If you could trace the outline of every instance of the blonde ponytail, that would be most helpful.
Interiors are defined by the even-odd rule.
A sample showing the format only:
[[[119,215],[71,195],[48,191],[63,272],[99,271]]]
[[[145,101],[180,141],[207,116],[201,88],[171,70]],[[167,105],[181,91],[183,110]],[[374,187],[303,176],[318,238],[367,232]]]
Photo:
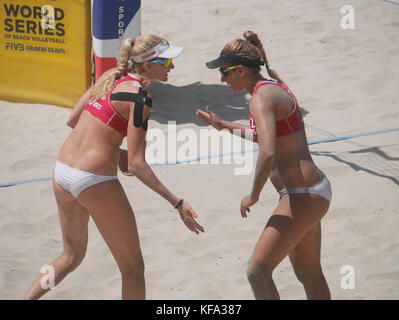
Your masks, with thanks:
[[[267,58],[263,45],[258,37],[254,32],[250,31],[246,31],[243,35],[245,39],[259,50],[261,56],[260,58],[262,59],[265,64],[265,66],[269,76],[279,82],[284,83],[284,82],[278,75],[276,71],[270,68],[270,65]]]
[[[93,101],[106,96],[111,89],[115,81],[120,78],[124,76],[128,73],[129,68],[129,64],[132,47],[135,41],[136,40],[127,38],[122,41],[120,52],[120,60],[117,71],[115,74],[103,79],[95,84],[93,90],[93,94],[91,100]]]
[[[137,56],[146,52],[160,43],[163,39],[155,35],[147,34],[146,35],[142,35],[135,39],[124,39],[121,44],[119,65],[116,73],[113,75],[103,79],[94,85],[93,95],[91,99],[92,101],[106,96],[111,89],[116,80],[124,76],[129,72],[133,72],[134,74],[139,76],[139,79],[145,87],[150,81],[145,77],[143,66],[144,63],[137,63],[132,61],[131,57]]]

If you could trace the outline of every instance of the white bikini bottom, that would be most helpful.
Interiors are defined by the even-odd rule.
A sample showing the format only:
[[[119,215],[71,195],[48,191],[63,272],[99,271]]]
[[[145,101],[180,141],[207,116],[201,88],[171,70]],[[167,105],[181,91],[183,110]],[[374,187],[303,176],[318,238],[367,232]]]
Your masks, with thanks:
[[[54,175],[55,179],[60,186],[66,191],[71,193],[75,198],[84,190],[92,186],[103,182],[112,180],[117,179],[117,176],[107,176],[94,174],[86,171],[74,168],[57,161],[55,166]]]
[[[280,200],[286,194],[307,193],[315,194],[320,196],[328,200],[329,201],[331,201],[332,197],[332,192],[331,185],[328,179],[323,175],[323,179],[321,181],[314,185],[309,187],[291,188],[284,188],[278,191],[280,195]]]

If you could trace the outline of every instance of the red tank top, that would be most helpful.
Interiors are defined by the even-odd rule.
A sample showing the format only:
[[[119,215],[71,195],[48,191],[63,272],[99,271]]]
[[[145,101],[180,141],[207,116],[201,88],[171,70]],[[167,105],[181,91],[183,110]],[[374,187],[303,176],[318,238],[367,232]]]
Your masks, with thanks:
[[[295,97],[289,89],[283,84],[279,82],[272,80],[267,80],[259,83],[255,88],[252,95],[254,95],[259,88],[264,85],[276,85],[280,87],[286,91],[291,97],[294,102],[294,109],[290,115],[283,119],[276,121],[276,137],[279,137],[291,134],[300,130],[304,127],[304,124],[300,110],[298,106],[297,101]],[[255,136],[256,134],[257,136],[256,125],[254,120],[250,112],[250,127],[253,131]]]
[[[101,98],[94,101],[89,102],[84,108],[86,110],[105,124],[119,132],[123,137],[127,136],[128,120],[119,115],[118,113],[112,105],[110,97],[114,88],[119,84],[125,81],[135,81],[140,84],[140,87],[142,87],[142,83],[138,79],[128,74],[123,77],[117,80],[113,85],[111,89],[103,101]]]

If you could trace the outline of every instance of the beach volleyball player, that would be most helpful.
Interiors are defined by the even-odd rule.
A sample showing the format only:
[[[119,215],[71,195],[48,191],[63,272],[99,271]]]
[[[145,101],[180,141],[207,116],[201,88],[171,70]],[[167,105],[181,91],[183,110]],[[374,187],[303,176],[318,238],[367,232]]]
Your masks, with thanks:
[[[56,285],[69,273],[78,267],[85,255],[88,237],[88,223],[90,215],[114,256],[122,276],[122,299],[145,299],[144,265],[134,213],[126,195],[117,177],[118,166],[126,174],[133,174],[145,184],[164,198],[179,212],[181,218],[188,229],[197,233],[205,231],[195,220],[197,215],[189,204],[169,191],[158,179],[145,160],[145,139],[152,102],[151,96],[144,90],[149,84],[155,81],[167,82],[168,74],[174,67],[172,60],[181,53],[182,48],[169,45],[166,40],[154,35],[143,35],[135,39],[126,39],[122,41],[120,62],[117,70],[111,71],[83,96],[75,109],[79,117],[71,118],[69,124],[74,128],[64,143],[59,153],[53,177],[53,187],[57,203],[61,226],[64,248],[62,254],[48,264],[54,268]],[[41,287],[41,274],[24,297],[28,299],[38,299],[49,290]],[[119,148],[125,136],[127,136],[127,151]],[[90,101],[86,106],[83,102],[90,97]]]
[[[303,284],[308,299],[330,299],[330,291],[322,271],[320,260],[321,240],[321,220],[328,210],[331,199],[331,189],[330,182],[314,163],[308,148],[304,125],[298,103],[294,95],[269,65],[262,43],[255,33],[249,31],[244,33],[245,40],[239,39],[229,42],[223,49],[218,58],[205,64],[212,69],[219,68],[222,82],[226,82],[236,94],[244,90],[252,95],[249,103],[250,119],[249,125],[243,125],[222,120],[206,106],[206,111],[197,110],[197,115],[206,122],[219,130],[227,129],[233,132],[234,128],[241,130],[241,136],[245,137],[245,130],[253,130],[253,139],[260,145],[253,185],[250,194],[242,199],[240,209],[242,217],[246,217],[251,207],[258,201],[260,193],[269,177],[280,194],[280,201],[267,223],[256,245],[249,262],[247,275],[256,299],[279,299],[279,294],[272,278],[273,270],[288,254],[297,277]],[[273,79],[265,79],[260,72],[261,65],[266,65],[267,74]]]

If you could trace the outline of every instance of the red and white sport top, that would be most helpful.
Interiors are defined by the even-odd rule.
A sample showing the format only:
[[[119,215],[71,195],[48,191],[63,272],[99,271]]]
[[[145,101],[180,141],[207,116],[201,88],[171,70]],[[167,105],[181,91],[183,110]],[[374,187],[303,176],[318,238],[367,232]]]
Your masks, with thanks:
[[[139,79],[136,78],[129,74],[117,80],[113,85],[111,89],[103,101],[101,98],[94,101],[88,103],[84,108],[86,110],[105,124],[119,132],[125,138],[127,135],[128,120],[119,115],[118,113],[112,105],[110,97],[114,88],[119,84],[125,81],[135,81],[138,85],[138,87],[142,87],[142,84]]]
[[[255,88],[252,94],[253,96],[259,88],[264,85],[276,85],[280,87],[286,91],[291,97],[295,104],[294,109],[290,115],[283,119],[276,121],[276,137],[279,137],[291,134],[300,130],[304,127],[304,124],[300,110],[298,106],[297,101],[295,97],[289,89],[282,83],[278,82],[274,80],[267,80],[259,83]],[[257,135],[256,125],[254,120],[250,112],[250,127],[253,131],[254,135]]]

